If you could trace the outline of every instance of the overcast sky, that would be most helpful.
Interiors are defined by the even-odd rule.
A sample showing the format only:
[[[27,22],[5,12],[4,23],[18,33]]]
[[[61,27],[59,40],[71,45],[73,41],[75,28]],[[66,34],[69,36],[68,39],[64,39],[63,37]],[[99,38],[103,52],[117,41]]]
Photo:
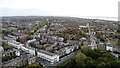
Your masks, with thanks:
[[[118,3],[120,0],[0,0],[0,9],[1,7],[0,11],[3,11],[1,12],[0,13],[0,15],[5,16],[27,16],[31,15],[46,16],[73,16],[77,17],[86,16],[98,16],[113,17],[117,17],[118,15]]]

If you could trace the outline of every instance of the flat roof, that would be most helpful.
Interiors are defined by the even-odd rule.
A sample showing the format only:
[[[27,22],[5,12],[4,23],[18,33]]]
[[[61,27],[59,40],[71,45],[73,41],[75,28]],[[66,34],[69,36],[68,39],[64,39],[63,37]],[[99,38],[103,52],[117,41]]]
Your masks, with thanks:
[[[56,54],[52,53],[51,53],[47,51],[43,50],[39,50],[37,51],[45,54],[46,54],[50,56],[54,56]]]

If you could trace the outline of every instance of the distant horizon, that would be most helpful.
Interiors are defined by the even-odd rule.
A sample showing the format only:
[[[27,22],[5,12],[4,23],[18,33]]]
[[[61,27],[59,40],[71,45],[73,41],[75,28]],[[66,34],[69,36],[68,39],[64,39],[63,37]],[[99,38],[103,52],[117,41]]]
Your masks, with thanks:
[[[50,17],[70,17],[81,18],[90,19],[94,19],[107,20],[114,21],[118,21],[118,17],[113,17],[101,16],[82,16],[78,17],[72,16],[47,16]],[[3,17],[22,17],[22,16],[0,16]],[[38,17],[36,16],[41,17],[39,16],[41,15],[26,15],[27,18],[27,16],[30,17],[28,16],[33,16],[34,18],[34,16]],[[44,16],[43,17],[48,17],[46,16],[48,15]],[[26,16],[23,16],[24,18]],[[42,17],[42,14],[41,16]]]
[[[4,15],[0,17],[6,17],[6,16],[56,16],[56,17],[75,17],[75,16],[60,16],[59,15],[57,16],[57,15]],[[118,16],[78,16],[78,17],[114,17],[114,18],[118,18]],[[77,16],[76,16],[77,17]]]

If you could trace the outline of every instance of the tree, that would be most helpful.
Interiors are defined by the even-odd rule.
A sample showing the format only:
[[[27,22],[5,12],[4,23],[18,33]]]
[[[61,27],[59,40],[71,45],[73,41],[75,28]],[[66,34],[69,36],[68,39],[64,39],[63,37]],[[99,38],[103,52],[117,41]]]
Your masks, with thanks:
[[[117,68],[120,68],[120,60],[115,61],[117,60],[113,61],[109,61],[106,65],[107,66],[110,68],[115,68],[113,67]]]
[[[84,61],[87,57],[86,55],[82,53],[79,53],[74,57],[76,64],[77,62],[76,66],[85,66]]]
[[[103,53],[102,56],[102,57],[106,57],[109,61],[115,60],[115,57],[109,52],[105,52],[107,53]]]
[[[11,31],[7,30],[2,30],[2,35],[7,35],[13,33]]]
[[[30,36],[26,36],[26,39],[29,40],[32,38]]]
[[[90,61],[94,60],[90,57],[88,57],[84,60],[85,62],[85,63],[89,61]]]
[[[76,51],[80,48],[77,46],[76,46],[74,47],[74,51]]]
[[[96,66],[96,62],[93,60],[89,61],[86,62],[86,67],[90,68],[88,67],[94,67],[95,68]]]
[[[82,46],[81,48],[81,52],[82,52],[86,55],[88,55],[88,52],[92,50],[90,46]]]
[[[14,55],[7,55],[4,57],[2,57],[2,62],[10,60],[13,58],[14,58],[18,57]]]
[[[67,42],[67,40],[68,39],[64,38],[63,42]]]
[[[33,35],[34,33],[35,32],[27,31],[26,34]]]
[[[5,50],[8,50],[13,48],[9,46],[3,46]]]
[[[96,60],[97,59],[101,56],[101,51],[100,53],[98,49],[93,49],[95,50],[91,50],[89,51],[87,56],[91,57],[91,58]]]
[[[98,65],[96,68],[109,68],[105,65],[107,64],[103,62],[99,64]]]
[[[90,46],[85,46],[81,47],[81,52],[82,52],[87,56],[93,58],[91,59],[96,59],[101,56],[101,54],[100,50],[96,49],[92,50]]]
[[[7,45],[6,43],[2,42],[2,47],[3,45],[4,50],[8,50],[12,48],[12,47]]]
[[[109,60],[105,57],[99,57],[97,60],[98,63],[105,62],[103,63],[107,63]]]

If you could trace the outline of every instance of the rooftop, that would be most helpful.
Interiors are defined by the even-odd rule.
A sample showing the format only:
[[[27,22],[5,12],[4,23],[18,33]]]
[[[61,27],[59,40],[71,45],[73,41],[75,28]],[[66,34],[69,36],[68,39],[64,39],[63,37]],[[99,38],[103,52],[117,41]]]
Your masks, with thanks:
[[[40,52],[46,54],[50,56],[54,56],[56,54],[52,53],[51,53],[47,51],[41,50],[37,50]]]
[[[0,46],[0,51],[4,50],[2,46]]]

